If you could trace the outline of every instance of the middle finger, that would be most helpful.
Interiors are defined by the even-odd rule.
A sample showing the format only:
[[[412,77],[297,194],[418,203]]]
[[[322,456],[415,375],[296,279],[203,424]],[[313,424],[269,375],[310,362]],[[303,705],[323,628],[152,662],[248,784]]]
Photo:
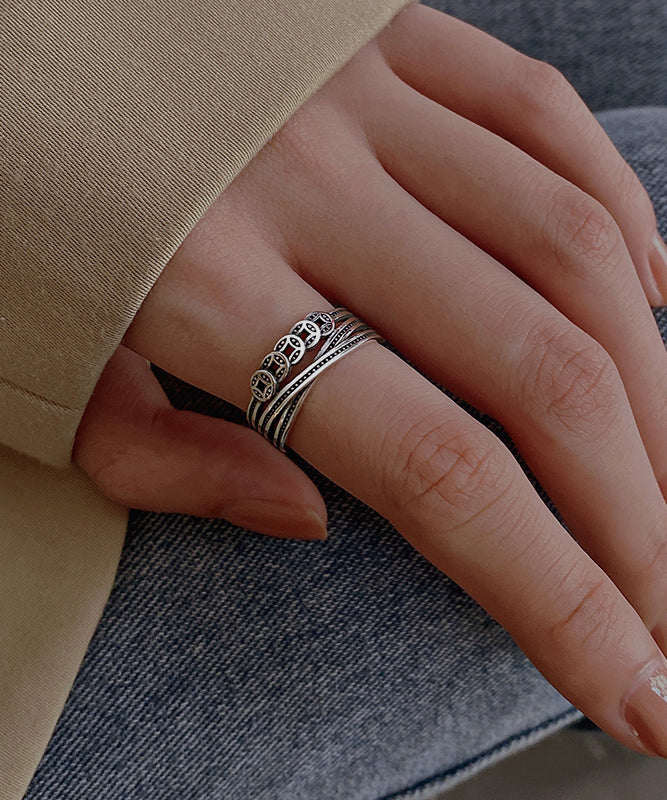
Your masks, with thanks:
[[[667,498],[667,354],[618,224],[602,204],[506,140],[429,99],[394,77],[391,90],[381,97],[392,99],[386,111],[382,100],[372,106],[372,139],[377,156],[391,175],[426,207],[514,272],[605,347],[621,373],[641,435],[659,481]]]

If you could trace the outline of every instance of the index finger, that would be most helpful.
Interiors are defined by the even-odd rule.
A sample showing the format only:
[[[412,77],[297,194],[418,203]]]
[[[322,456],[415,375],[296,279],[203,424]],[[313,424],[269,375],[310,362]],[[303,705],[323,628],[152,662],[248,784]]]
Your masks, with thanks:
[[[648,751],[667,757],[667,663],[634,608],[597,564],[575,542],[550,513],[511,454],[491,432],[388,350],[372,343],[349,356],[319,378],[291,433],[291,445],[326,475],[384,515],[426,558],[460,585],[502,624],[541,672],[569,700],[598,725],[627,746],[640,750],[637,730]]]

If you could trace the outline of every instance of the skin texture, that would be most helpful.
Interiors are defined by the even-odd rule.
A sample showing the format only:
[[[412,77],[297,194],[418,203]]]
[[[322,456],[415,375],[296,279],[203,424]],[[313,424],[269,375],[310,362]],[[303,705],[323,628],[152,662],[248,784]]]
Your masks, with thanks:
[[[79,429],[74,458],[112,499],[139,508],[225,517],[238,524],[271,535],[322,538],[327,511],[315,488],[292,462],[247,428],[172,409],[149,369],[148,361],[245,409],[251,375],[278,338],[307,313],[342,303],[372,325],[425,373],[503,423],[576,537],[570,537],[547,510],[507,448],[411,367],[374,341],[353,352],[319,377],[290,434],[289,445],[323,473],[384,515],[420,552],[476,598],[507,630],[552,684],[602,728],[629,747],[667,756],[667,704],[645,681],[666,668],[659,646],[667,644],[667,356],[649,307],[662,301],[652,278],[656,218],[645,189],[560,72],[445,14],[413,3],[298,110],[210,208],[163,272],[102,377]]]

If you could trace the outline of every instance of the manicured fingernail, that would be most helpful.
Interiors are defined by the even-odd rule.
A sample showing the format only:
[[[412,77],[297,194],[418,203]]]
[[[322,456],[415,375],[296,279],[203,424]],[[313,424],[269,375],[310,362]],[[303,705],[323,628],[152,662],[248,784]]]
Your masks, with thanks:
[[[636,683],[628,695],[624,705],[624,715],[632,733],[642,744],[648,753],[667,758],[667,663],[664,658],[659,657],[650,662],[638,675]]]
[[[226,505],[221,513],[227,519],[237,525],[266,534],[281,537],[314,540],[323,540],[327,538],[326,522],[314,507],[283,504],[254,498],[238,500]]]
[[[660,235],[656,232],[652,240],[649,256],[649,261],[653,277],[655,282],[659,297],[658,305],[667,305],[667,249]]]

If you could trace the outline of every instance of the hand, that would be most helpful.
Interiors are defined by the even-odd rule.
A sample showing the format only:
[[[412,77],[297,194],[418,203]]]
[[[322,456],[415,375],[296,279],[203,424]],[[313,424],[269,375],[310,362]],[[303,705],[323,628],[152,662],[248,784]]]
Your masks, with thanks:
[[[143,359],[241,407],[248,406],[250,377],[275,341],[306,313],[340,303],[358,314],[427,374],[502,423],[561,512],[577,541],[556,522],[508,450],[491,433],[398,357],[374,341],[359,348],[318,378],[290,434],[290,446],[325,474],[385,516],[417,549],[470,593],[501,623],[552,684],[605,731],[636,750],[646,749],[667,756],[667,674],[658,676],[667,642],[667,358],[646,298],[660,302],[649,281],[656,216],[638,179],[560,72],[443,13],[415,4],[408,6],[293,116],[214,203],[162,273],[103,376],[79,430],[75,458],[109,496],[136,507],[223,515],[244,525],[244,517],[225,505],[233,498],[262,496],[323,514],[322,500],[292,463],[252,431],[170,408]],[[257,513],[247,524],[268,532],[289,533]]]

